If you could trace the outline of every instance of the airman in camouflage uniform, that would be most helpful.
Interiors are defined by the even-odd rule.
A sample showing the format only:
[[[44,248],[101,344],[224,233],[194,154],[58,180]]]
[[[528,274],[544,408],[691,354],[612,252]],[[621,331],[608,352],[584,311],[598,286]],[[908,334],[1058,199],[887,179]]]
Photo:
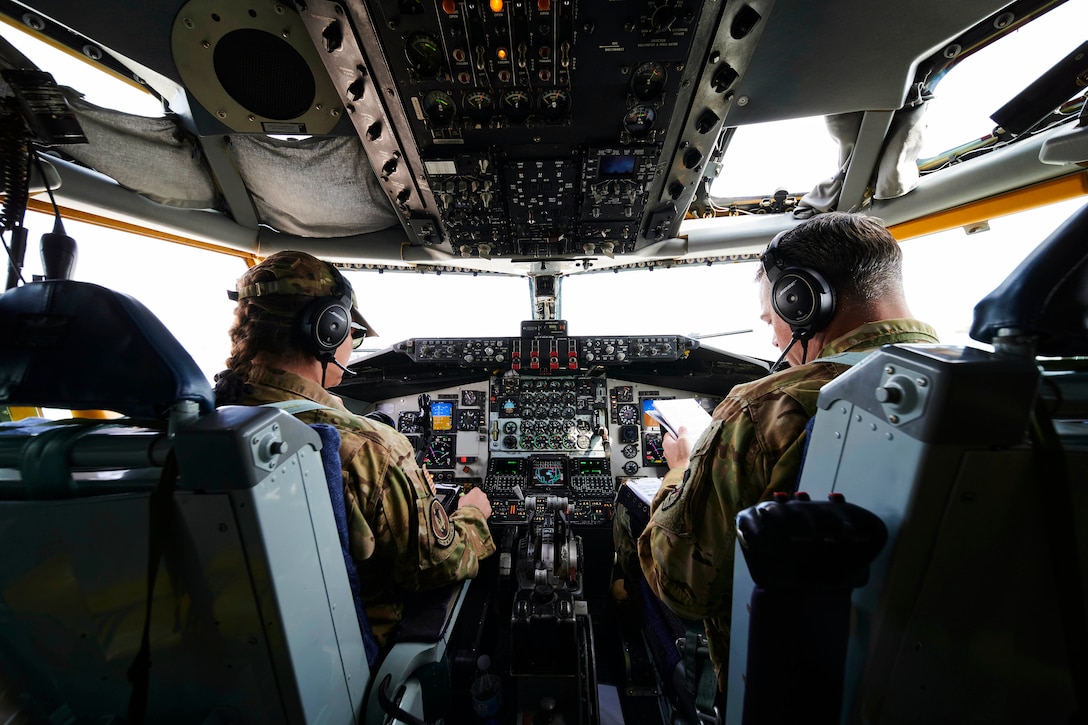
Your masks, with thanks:
[[[847,369],[847,365],[817,359],[733,388],[713,413],[711,425],[686,453],[687,441],[666,440],[666,455],[676,452],[681,465],[671,467],[651,505],[651,519],[636,541],[627,512],[617,512],[614,528],[618,560],[627,573],[640,570],[656,595],[682,618],[703,620],[720,691],[725,693],[731,606],[736,513],[771,497],[775,491],[794,491],[806,439],[805,425],[815,413],[819,388]],[[835,261],[834,244],[826,244],[827,257],[817,257],[830,284],[839,286],[839,307],[823,334],[818,333],[810,339],[820,345],[818,358],[877,348],[885,344],[912,342],[937,343],[935,329],[909,317],[900,282],[900,253],[894,240],[875,222],[843,213],[819,216],[793,230],[794,255],[789,264],[813,266],[796,245],[812,242],[808,235],[846,235],[846,244],[869,244],[869,235],[876,235],[877,253],[870,250],[862,256],[892,259],[872,263],[887,270],[853,287],[844,274],[861,277],[856,259],[843,253],[841,262]],[[789,334],[787,324],[770,312],[770,288],[765,276],[761,275],[765,320],[775,328],[775,344]],[[779,254],[790,255],[790,244],[780,241]],[[879,288],[886,292],[881,298],[873,292]],[[846,267],[836,275],[835,264]],[[791,362],[804,362],[799,354]]]
[[[345,295],[327,264],[299,251],[276,253],[249,270],[238,282],[239,307],[232,331],[232,351],[227,370],[217,376],[217,403],[253,405],[290,400],[314,401],[324,407],[295,414],[306,423],[327,423],[338,429],[351,552],[356,561],[365,608],[377,641],[381,647],[402,617],[405,598],[410,592],[430,589],[476,576],[479,561],[496,549],[487,525],[491,504],[478,488],[462,497],[460,507],[448,516],[436,497],[428,473],[416,465],[414,449],[406,437],[385,424],[352,413],[318,382],[326,371],[300,339],[299,314],[314,297]],[[370,328],[356,309],[352,295],[351,317],[355,325]],[[352,348],[350,335],[336,352],[346,362]],[[329,367],[331,386],[339,382],[343,373]]]

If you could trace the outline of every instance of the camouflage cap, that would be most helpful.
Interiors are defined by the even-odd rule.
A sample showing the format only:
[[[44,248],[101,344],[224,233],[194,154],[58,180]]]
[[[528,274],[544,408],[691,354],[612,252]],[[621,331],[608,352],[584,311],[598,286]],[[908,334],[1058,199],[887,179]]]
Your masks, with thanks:
[[[304,252],[298,251],[281,251],[271,255],[245,272],[237,282],[236,291],[230,298],[239,300],[274,295],[295,295],[313,297],[333,296],[350,298],[351,316],[353,322],[365,329],[365,335],[369,337],[378,335],[359,311],[350,282],[330,264]]]

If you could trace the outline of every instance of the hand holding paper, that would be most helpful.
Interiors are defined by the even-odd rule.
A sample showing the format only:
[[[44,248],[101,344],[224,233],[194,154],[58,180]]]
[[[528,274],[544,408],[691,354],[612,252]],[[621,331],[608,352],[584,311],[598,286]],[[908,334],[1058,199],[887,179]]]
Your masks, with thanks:
[[[681,427],[686,428],[689,436],[694,443],[711,423],[711,416],[692,398],[681,398],[683,399],[656,400],[653,407],[646,412],[661,424],[664,430],[676,437]]]

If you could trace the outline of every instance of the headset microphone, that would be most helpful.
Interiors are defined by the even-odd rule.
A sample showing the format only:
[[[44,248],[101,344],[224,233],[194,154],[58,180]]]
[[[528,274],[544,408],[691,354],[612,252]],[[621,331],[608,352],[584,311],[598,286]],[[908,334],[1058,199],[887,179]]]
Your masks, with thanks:
[[[334,358],[330,361],[337,367],[341,369],[346,375],[354,376],[358,374],[346,367]]]

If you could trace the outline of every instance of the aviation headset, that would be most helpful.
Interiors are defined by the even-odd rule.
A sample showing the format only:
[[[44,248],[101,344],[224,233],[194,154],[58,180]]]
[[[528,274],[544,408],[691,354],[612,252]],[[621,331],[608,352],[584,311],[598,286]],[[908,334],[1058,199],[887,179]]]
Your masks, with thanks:
[[[798,266],[788,266],[778,253],[777,247],[780,240],[786,232],[780,232],[772,240],[763,254],[761,260],[771,288],[771,304],[774,312],[790,326],[794,339],[805,343],[816,333],[826,328],[835,313],[836,305],[836,293],[821,272],[808,267]]]
[[[335,352],[351,333],[353,294],[352,286],[335,266],[325,262],[333,278],[333,287],[329,295],[316,297],[303,308],[296,318],[296,331],[304,349],[323,362],[335,362]],[[257,283],[255,294],[241,294],[235,291],[228,292],[228,297],[235,300],[241,297],[254,297],[266,294],[295,294],[294,288],[280,280],[269,282]]]
[[[334,285],[330,295],[316,298],[303,309],[298,318],[302,339],[309,350],[322,362],[332,362],[337,349],[351,333],[352,287],[335,266],[326,263],[333,277]]]

